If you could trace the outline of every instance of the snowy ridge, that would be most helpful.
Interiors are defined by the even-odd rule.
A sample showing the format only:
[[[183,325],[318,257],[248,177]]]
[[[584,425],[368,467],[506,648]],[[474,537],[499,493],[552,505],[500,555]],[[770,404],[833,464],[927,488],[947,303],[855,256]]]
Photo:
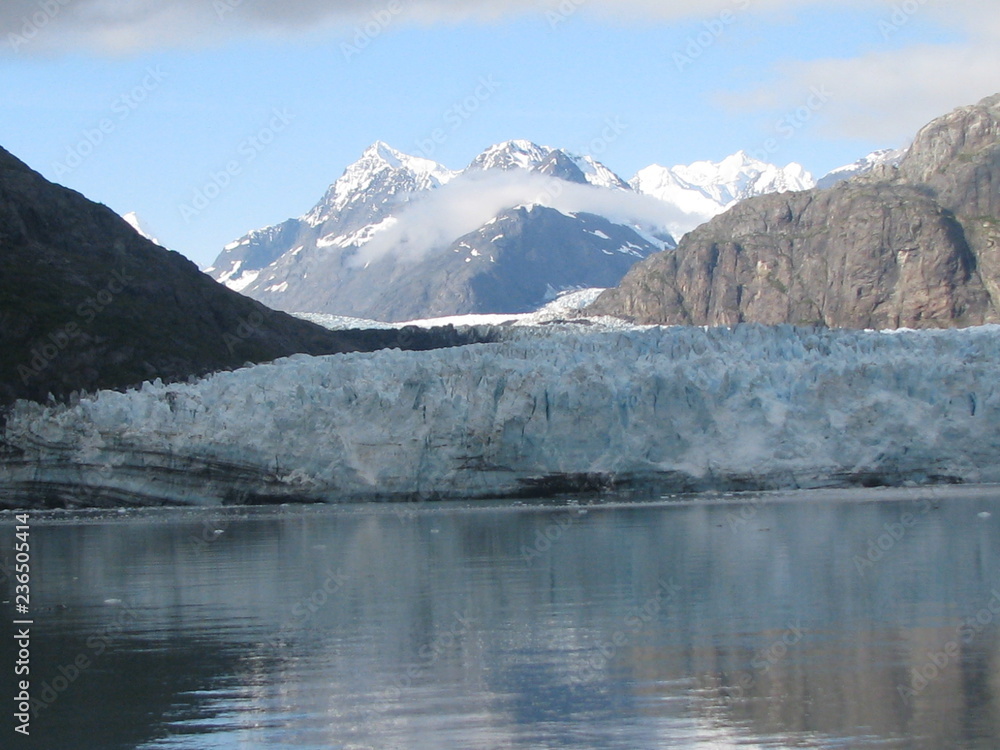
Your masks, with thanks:
[[[851,164],[834,169],[817,182],[817,187],[824,188],[831,187],[844,180],[871,172],[880,166],[898,166],[909,151],[909,146],[901,149],[884,149],[876,151],[862,158]]]
[[[275,245],[281,243],[282,239],[289,240],[294,239],[291,235],[296,231],[294,220],[252,231],[243,237],[228,244],[210,267],[203,270],[217,281],[239,293],[253,284],[261,274],[278,259],[283,251],[275,251]]]
[[[602,482],[653,482],[661,490],[786,488],[931,481],[997,482],[1000,472],[1000,328],[884,333],[746,326],[729,329],[666,328],[588,334],[575,327],[513,328],[506,343],[422,352],[387,351],[314,358],[300,355],[270,364],[215,375],[193,384],[149,384],[129,393],[103,392],[70,408],[18,403],[8,423],[5,440],[25,455],[0,461],[0,486],[28,491],[35,483],[80,484],[137,497],[153,478],[161,496],[175,502],[216,503],[239,490],[270,498],[355,499],[383,497],[487,497],[532,492],[539,486],[571,487],[583,477]]]
[[[589,184],[615,190],[629,190],[632,188],[608,167],[589,156],[578,156],[567,153],[568,158],[580,169]]]
[[[540,146],[526,140],[510,140],[490,147],[476,157],[466,170],[468,172],[483,171],[495,169],[507,170],[518,169],[530,171],[538,168],[543,165],[553,149],[546,146]]]
[[[252,270],[244,272],[235,278],[227,277],[222,279],[223,283],[232,290],[237,292],[241,292],[250,285],[255,282],[262,271],[256,270]],[[234,275],[238,270],[238,268],[233,271]]]
[[[629,183],[636,191],[662,200],[675,206],[688,215],[688,219],[669,228],[676,238],[747,198],[770,193],[810,189],[816,184],[812,175],[797,163],[791,163],[783,168],[754,159],[742,150],[718,162],[701,161],[669,168],[654,164],[638,172]]]
[[[626,191],[631,190],[630,186],[608,167],[590,156],[580,156],[564,150],[536,144],[526,140],[511,140],[492,146],[476,157],[467,169],[466,174],[495,169],[507,170],[539,171],[555,155],[559,155],[580,170],[587,183],[597,187]]]

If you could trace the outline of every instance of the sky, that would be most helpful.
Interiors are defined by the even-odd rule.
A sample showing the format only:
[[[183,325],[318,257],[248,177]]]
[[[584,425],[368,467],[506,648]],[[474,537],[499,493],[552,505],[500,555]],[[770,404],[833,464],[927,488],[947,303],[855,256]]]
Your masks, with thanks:
[[[1000,16],[991,0],[526,0],[6,0],[0,6],[0,145],[44,175],[124,214],[136,210],[162,243],[207,267],[226,244],[249,231],[306,213],[365,148],[377,140],[459,170],[491,144],[517,138],[593,156],[627,179],[644,166],[720,159],[741,149],[774,164],[800,163],[819,177],[876,149],[905,146],[921,126],[936,116],[1000,91]]]

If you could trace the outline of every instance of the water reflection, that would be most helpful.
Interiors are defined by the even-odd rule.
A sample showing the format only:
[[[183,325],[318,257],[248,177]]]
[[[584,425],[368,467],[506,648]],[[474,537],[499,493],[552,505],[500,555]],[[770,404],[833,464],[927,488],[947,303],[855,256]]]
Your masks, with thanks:
[[[35,688],[54,681],[82,653],[91,663],[36,719],[33,741],[41,748],[218,748],[292,746],[302,748],[500,748],[823,747],[994,748],[1000,735],[998,648],[1000,505],[995,499],[949,499],[940,495],[929,502],[823,501],[618,507],[425,508],[413,514],[386,507],[309,508],[208,515],[185,510],[35,525],[35,579]],[[3,664],[14,661],[5,638]]]

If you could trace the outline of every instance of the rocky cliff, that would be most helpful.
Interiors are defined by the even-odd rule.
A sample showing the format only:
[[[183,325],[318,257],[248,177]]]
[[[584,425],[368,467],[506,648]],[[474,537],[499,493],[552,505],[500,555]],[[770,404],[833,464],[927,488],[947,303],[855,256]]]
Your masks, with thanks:
[[[620,316],[643,323],[709,325],[729,325],[742,322],[805,324],[852,328],[877,328],[966,326],[1000,321],[1000,99],[1000,94],[942,117],[923,128],[899,166],[886,165],[829,189],[769,195],[747,200],[686,236],[676,250],[656,254],[633,268],[618,287],[603,294],[587,312]]]

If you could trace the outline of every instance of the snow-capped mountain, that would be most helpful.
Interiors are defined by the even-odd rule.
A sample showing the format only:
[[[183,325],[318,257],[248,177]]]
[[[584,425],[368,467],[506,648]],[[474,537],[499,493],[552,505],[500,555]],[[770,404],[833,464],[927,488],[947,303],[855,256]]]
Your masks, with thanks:
[[[672,238],[679,237],[744,200],[766,194],[828,186],[885,165],[897,165],[907,150],[881,150],[829,173],[818,182],[797,162],[783,167],[760,161],[742,150],[718,162],[702,161],[667,168],[655,164],[639,171],[628,183],[595,159],[523,140],[511,140],[487,148],[459,172],[432,161],[402,153],[377,141],[331,185],[321,200],[302,217],[251,232],[227,246],[207,273],[220,282],[277,309],[389,320],[475,313],[516,313],[536,308],[566,289],[615,285],[637,259],[675,245]],[[658,199],[664,208],[656,222],[621,216],[622,203],[644,196]]]
[[[755,159],[742,150],[718,162],[701,161],[669,168],[654,164],[638,172],[628,184],[638,192],[655,197],[676,207],[687,216],[676,220],[668,227],[674,236],[679,237],[741,201],[751,197],[769,193],[809,189],[815,186],[815,179],[805,168],[795,162],[781,167]]]
[[[851,164],[840,167],[831,171],[815,183],[817,188],[828,188],[853,177],[868,173],[883,165],[892,167],[898,165],[909,151],[908,147],[900,149],[884,149],[876,151],[862,158]]]
[[[636,261],[674,244],[664,225],[626,182],[596,160],[524,141],[509,141],[484,150],[463,172],[454,172],[430,160],[405,155],[380,142],[370,147],[329,189],[321,201],[302,217],[255,231],[228,245],[207,273],[220,282],[277,309],[389,320],[488,312],[528,312],[568,289],[615,285]]]
[[[330,186],[323,198],[305,216],[251,232],[226,246],[207,273],[234,290],[254,296],[255,284],[262,271],[286,253],[297,248],[300,253],[310,243],[322,248],[337,245],[347,247],[366,233],[373,235],[380,223],[416,195],[436,188],[450,181],[457,174],[432,161],[402,154],[382,142],[376,142]],[[274,300],[265,300],[275,308]]]

